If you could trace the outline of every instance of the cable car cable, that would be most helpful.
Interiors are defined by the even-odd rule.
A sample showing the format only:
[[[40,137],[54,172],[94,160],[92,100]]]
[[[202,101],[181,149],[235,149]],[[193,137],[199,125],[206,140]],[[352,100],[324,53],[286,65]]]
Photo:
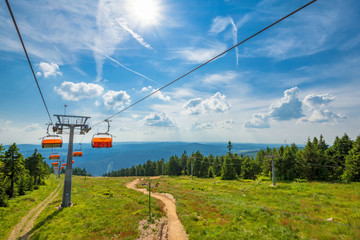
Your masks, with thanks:
[[[53,122],[52,120],[47,106],[44,98],[39,84],[35,74],[29,57],[23,41],[19,30],[17,24],[10,6],[8,2],[8,0],[5,0],[6,3],[10,14],[12,18],[13,22],[17,32],[22,45],[24,51],[28,61],[30,67],[34,78],[38,88],[40,94],[46,110],[51,123],[52,123],[53,126]]]
[[[156,90],[132,104],[126,107],[102,121],[92,126],[93,127],[99,125],[99,124],[112,118],[132,107],[148,98],[158,92],[174,83],[188,75],[204,66],[220,57],[221,56],[235,48],[251,39],[256,36],[268,29],[284,20],[289,17],[303,9],[317,1],[318,0],[312,0],[312,1],[306,4],[285,16],[271,24],[259,31],[247,38],[228,49],[200,65],[184,74],[176,79],[172,81],[160,88]]]

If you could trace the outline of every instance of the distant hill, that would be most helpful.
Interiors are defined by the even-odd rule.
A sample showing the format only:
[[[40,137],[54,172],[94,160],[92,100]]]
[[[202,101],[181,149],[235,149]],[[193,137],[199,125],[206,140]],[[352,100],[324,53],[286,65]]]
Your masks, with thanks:
[[[83,144],[82,148],[84,157],[74,158],[75,162],[74,167],[86,168],[86,171],[90,173],[94,176],[101,176],[106,172],[117,170],[146,162],[148,160],[159,160],[163,157],[166,161],[173,155],[179,156],[185,151],[189,154],[198,150],[205,155],[224,155],[227,151],[227,143],[199,143],[177,142],[132,142],[128,143],[114,143],[113,148],[105,149],[93,149],[90,144]],[[281,146],[281,144],[264,144],[242,143],[233,143],[233,148],[232,152],[236,152],[239,154],[255,156],[260,149],[266,149],[266,147],[277,148]],[[42,149],[40,145],[20,144],[18,146],[24,157],[30,156],[34,151],[36,149],[47,159],[52,152],[52,149]],[[61,149],[54,149],[54,151],[60,154],[61,158],[66,159],[68,144],[64,144]],[[74,150],[76,150],[78,145],[74,143]],[[47,160],[49,164],[52,162]]]

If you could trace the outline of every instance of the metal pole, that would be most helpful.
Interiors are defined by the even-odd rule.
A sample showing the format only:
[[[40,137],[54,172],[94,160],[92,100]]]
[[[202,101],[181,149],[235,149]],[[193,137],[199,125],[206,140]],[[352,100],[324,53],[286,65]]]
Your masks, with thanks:
[[[65,173],[64,187],[63,191],[63,195],[61,207],[62,208],[71,206],[71,193],[72,167],[73,147],[74,128],[76,128],[74,126],[70,126],[70,132],[68,149],[67,162]]]
[[[149,195],[149,218],[151,221],[151,181],[149,181],[149,189],[148,187]]]
[[[59,161],[58,168],[58,173],[57,171],[58,175],[58,178],[60,178],[60,172],[61,162],[63,161]]]
[[[272,157],[272,170],[273,182],[273,186],[275,186],[275,174],[274,161],[274,157]]]
[[[193,158],[191,158],[191,179],[193,179]]]

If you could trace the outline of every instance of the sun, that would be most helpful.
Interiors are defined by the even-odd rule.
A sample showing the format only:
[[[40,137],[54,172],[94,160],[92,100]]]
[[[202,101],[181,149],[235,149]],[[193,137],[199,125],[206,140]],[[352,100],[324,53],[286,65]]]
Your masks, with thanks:
[[[160,4],[158,0],[130,0],[129,3],[129,11],[136,22],[140,22],[142,26],[143,25],[157,25],[160,19],[160,11],[161,9]]]

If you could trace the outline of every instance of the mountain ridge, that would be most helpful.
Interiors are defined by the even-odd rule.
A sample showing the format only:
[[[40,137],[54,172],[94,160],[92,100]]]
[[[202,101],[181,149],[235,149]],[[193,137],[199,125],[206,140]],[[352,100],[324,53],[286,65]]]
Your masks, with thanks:
[[[148,160],[155,161],[163,158],[167,161],[171,156],[175,155],[180,156],[185,150],[189,155],[193,152],[199,151],[206,156],[211,154],[215,155],[223,155],[227,153],[227,143],[212,142],[208,143],[196,142],[114,142],[113,148],[101,149],[92,148],[90,144],[82,144],[83,157],[74,158],[75,162],[74,167],[84,168],[94,176],[101,176],[105,173],[111,171],[129,167],[133,165],[143,164]],[[49,165],[52,161],[48,160],[49,155],[54,152],[59,153],[62,159],[66,160],[68,143],[64,143],[62,148],[54,149],[42,149],[40,144],[21,144],[17,145],[24,157],[31,156],[36,148],[41,153]],[[247,155],[254,155],[261,149],[266,149],[266,147],[279,147],[283,144],[249,143],[232,143],[233,148],[231,152]],[[74,143],[74,151],[79,149],[78,144]],[[8,148],[9,144],[3,147]]]

